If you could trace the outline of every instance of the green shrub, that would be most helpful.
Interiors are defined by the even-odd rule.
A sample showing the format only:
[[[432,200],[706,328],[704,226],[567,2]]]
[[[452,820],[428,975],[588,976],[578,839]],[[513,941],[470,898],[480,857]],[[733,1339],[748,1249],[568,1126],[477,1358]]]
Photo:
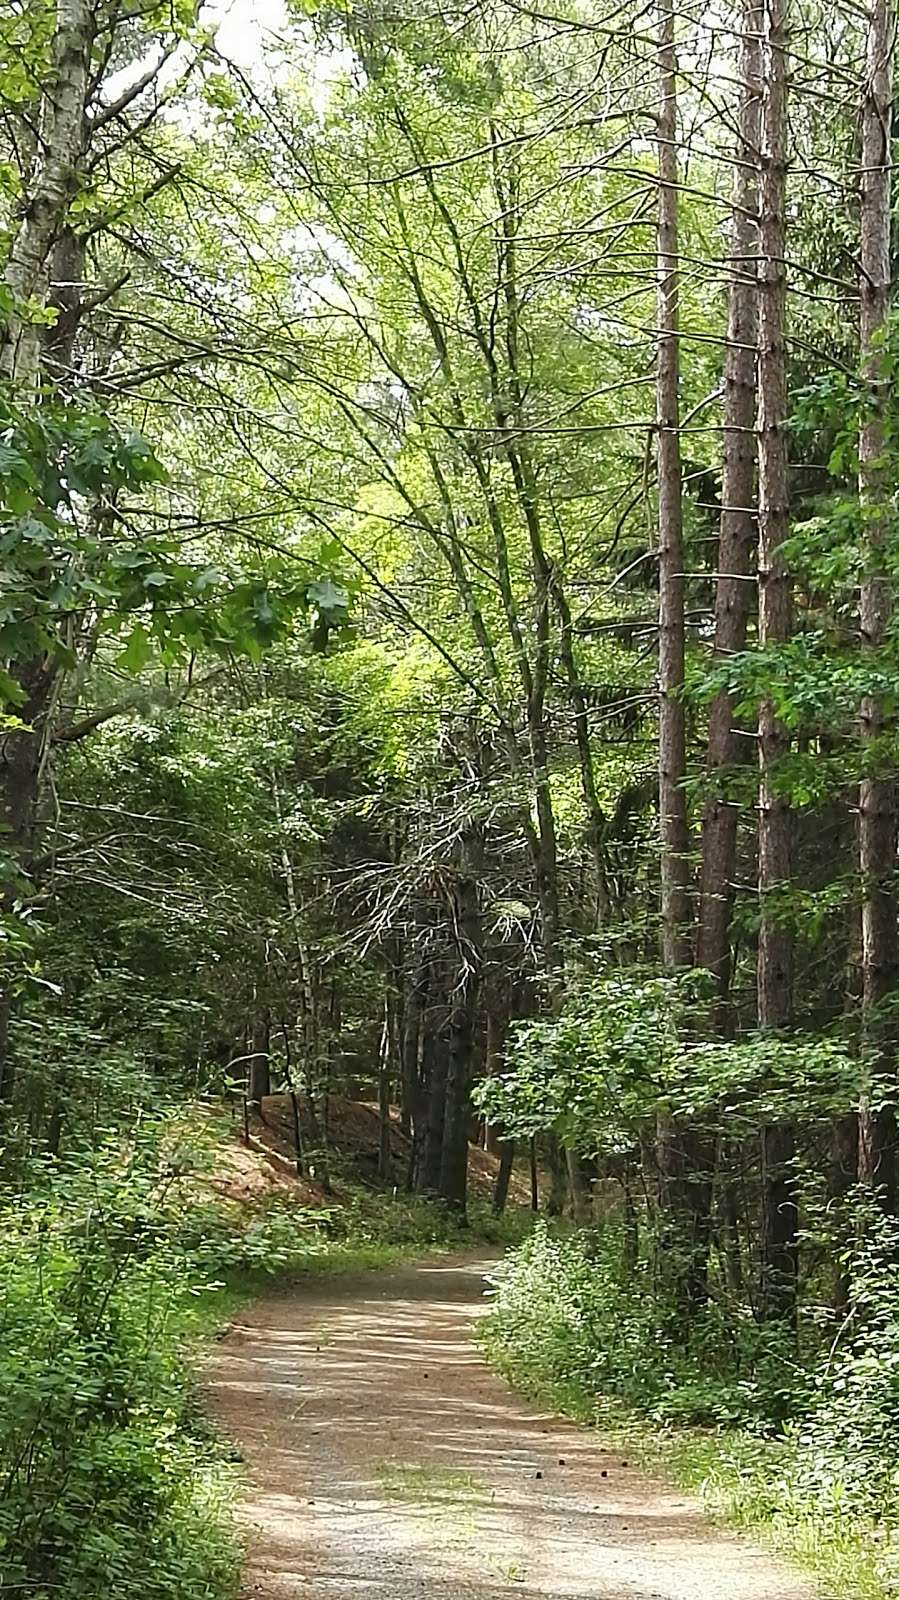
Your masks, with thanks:
[[[276,1197],[249,1205],[220,1200],[192,1204],[174,1228],[173,1238],[196,1272],[217,1278],[223,1275],[286,1272],[308,1267],[328,1253],[333,1214],[330,1209],[303,1207],[287,1198]]]
[[[741,1312],[727,1313],[713,1302],[687,1328],[655,1279],[651,1261],[628,1261],[623,1235],[611,1224],[598,1233],[583,1232],[556,1239],[543,1226],[506,1260],[497,1279],[493,1309],[482,1324],[482,1336],[494,1361],[514,1381],[535,1391],[556,1389],[585,1416],[616,1401],[659,1422],[741,1425],[767,1430],[801,1408],[809,1392],[809,1377],[791,1358],[786,1340],[772,1329],[761,1329]]]
[[[852,1255],[851,1310],[832,1348],[824,1354],[817,1375],[813,1400],[796,1431],[797,1449],[792,1492],[821,1509],[899,1524],[899,1281],[895,1264],[899,1258],[899,1226],[896,1221],[868,1212],[863,1239]]]
[[[228,1468],[214,1441],[196,1430],[182,1351],[190,1326],[189,1303],[203,1280],[189,1276],[183,1253],[171,1244],[167,1206],[174,1177],[162,1171],[157,1143],[147,1140],[130,1152],[110,1150],[89,1165],[45,1174],[30,1201],[7,1197],[0,1244],[0,1592],[46,1600],[215,1600],[233,1590],[237,1555],[227,1516]]]
[[[189,1356],[195,1336],[226,1311],[238,1291],[255,1286],[262,1274],[379,1265],[440,1245],[470,1243],[471,1236],[438,1204],[407,1196],[347,1190],[332,1208],[307,1208],[280,1194],[253,1205],[203,1198],[202,1171],[213,1167],[223,1126],[214,1119],[186,1118],[182,1109],[160,1116],[132,1135],[110,1134],[99,1149],[17,1166],[16,1186],[0,1194],[0,1593],[40,1600],[226,1600],[236,1585],[237,1547],[228,1507],[232,1473],[224,1451],[194,1405]]]

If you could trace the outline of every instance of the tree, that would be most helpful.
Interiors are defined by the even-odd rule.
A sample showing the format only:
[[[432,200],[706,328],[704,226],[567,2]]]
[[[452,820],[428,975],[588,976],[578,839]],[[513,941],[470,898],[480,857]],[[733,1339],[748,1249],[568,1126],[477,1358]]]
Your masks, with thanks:
[[[759,198],[758,393],[759,559],[759,644],[762,649],[787,643],[792,629],[791,581],[783,550],[788,528],[785,256],[786,173],[787,15],[785,0],[766,0]],[[762,1029],[787,1029],[792,1017],[792,937],[783,896],[790,881],[792,827],[789,804],[782,787],[781,768],[790,740],[770,695],[765,696],[759,712],[759,877],[758,1022]],[[795,1144],[792,1126],[784,1120],[767,1124],[762,1131],[762,1301],[765,1315],[795,1316],[798,1223],[793,1168]]]
[[[756,164],[760,129],[759,39],[763,15],[757,6],[747,3],[742,18],[739,124],[736,146],[723,384],[723,457],[715,605],[714,657],[724,662],[745,648],[754,587],[751,566],[755,537],[756,261],[759,247],[757,222],[758,200]],[[708,793],[703,810],[701,870],[696,961],[714,975],[716,1022],[723,1030],[733,1021],[728,1006],[731,961],[730,928],[736,873],[738,802],[731,792],[745,743],[736,729],[732,696],[721,687],[710,705],[706,755]]]
[[[871,12],[867,42],[867,68],[862,120],[861,178],[860,329],[863,370],[868,386],[859,438],[859,488],[863,521],[865,568],[860,591],[859,618],[863,649],[878,651],[886,639],[892,607],[891,584],[883,562],[886,481],[884,460],[887,444],[883,419],[886,379],[883,368],[883,347],[888,331],[892,285],[891,234],[891,145],[895,19],[887,0],[878,0]],[[862,998],[866,1041],[873,1053],[878,1074],[889,1081],[894,1074],[894,1029],[884,1011],[899,981],[899,939],[897,935],[895,782],[882,768],[883,705],[877,695],[867,695],[861,706],[861,731],[867,759],[858,802],[859,864],[862,880]],[[866,1106],[861,1120],[860,1173],[867,1182],[881,1187],[887,1207],[896,1208],[895,1119],[889,1100],[879,1111]]]

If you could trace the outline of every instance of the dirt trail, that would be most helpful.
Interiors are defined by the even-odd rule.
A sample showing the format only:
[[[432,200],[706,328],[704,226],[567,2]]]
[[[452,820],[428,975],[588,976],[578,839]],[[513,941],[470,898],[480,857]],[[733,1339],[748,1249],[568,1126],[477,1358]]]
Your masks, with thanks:
[[[250,1541],[243,1595],[251,1600],[561,1600],[812,1600],[813,1588],[751,1545],[710,1526],[690,1500],[645,1478],[587,1432],[527,1406],[484,1366],[471,1336],[490,1263],[442,1263],[305,1284],[258,1301],[218,1348],[207,1378],[212,1411],[243,1451],[250,1484],[244,1510]]]

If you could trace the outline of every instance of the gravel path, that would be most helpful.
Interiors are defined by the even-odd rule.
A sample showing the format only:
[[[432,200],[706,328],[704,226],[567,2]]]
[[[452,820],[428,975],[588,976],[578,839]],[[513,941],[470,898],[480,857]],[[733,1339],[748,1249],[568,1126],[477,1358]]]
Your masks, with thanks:
[[[490,1262],[412,1265],[393,1272],[315,1281],[262,1298],[238,1322],[215,1353],[207,1379],[211,1410],[245,1456],[248,1485],[243,1511],[249,1534],[243,1600],[612,1600],[812,1600],[813,1588],[752,1545],[709,1525],[693,1502],[636,1471],[592,1434],[528,1406],[484,1366],[471,1336]]]

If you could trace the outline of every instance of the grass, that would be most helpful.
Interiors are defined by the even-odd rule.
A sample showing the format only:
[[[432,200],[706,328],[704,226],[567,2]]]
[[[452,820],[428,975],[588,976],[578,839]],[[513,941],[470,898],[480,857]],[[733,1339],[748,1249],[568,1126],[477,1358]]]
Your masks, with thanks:
[[[473,1474],[456,1471],[425,1463],[400,1464],[388,1460],[375,1464],[376,1479],[388,1498],[400,1501],[448,1506],[483,1504],[489,1499],[487,1486]]]
[[[839,1600],[883,1600],[896,1590],[885,1587],[883,1558],[886,1554],[873,1527],[864,1532],[817,1518],[793,1502],[788,1485],[792,1447],[783,1441],[760,1439],[738,1432],[711,1433],[695,1429],[658,1433],[639,1428],[635,1437],[640,1457],[647,1466],[665,1469],[682,1487],[698,1493],[711,1515],[751,1532],[814,1576],[825,1594]]]

